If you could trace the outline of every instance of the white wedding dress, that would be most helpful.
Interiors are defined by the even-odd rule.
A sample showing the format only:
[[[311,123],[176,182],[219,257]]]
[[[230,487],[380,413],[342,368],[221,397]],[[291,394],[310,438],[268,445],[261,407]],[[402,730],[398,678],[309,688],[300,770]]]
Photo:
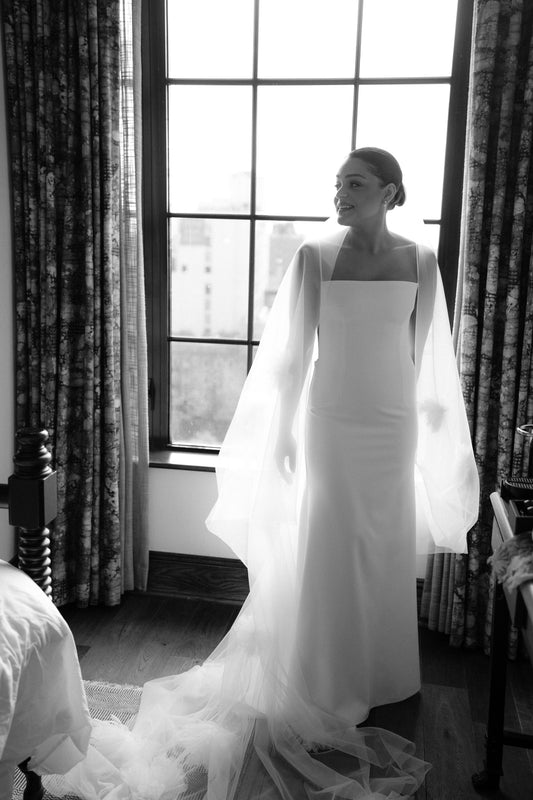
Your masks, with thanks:
[[[434,255],[427,248],[417,247],[418,283],[331,281],[345,230],[327,228],[322,238],[301,246],[282,283],[217,463],[218,500],[207,521],[208,527],[227,542],[248,567],[251,591],[234,625],[204,665],[144,685],[139,713],[131,731],[118,723],[95,723],[88,757],[66,775],[66,785],[88,800],[387,800],[412,797],[429,767],[415,755],[415,745],[385,730],[358,726],[375,705],[403,700],[419,689],[415,579],[415,545],[464,553],[467,533],[477,517],[478,481],[456,367],[444,299]],[[295,475],[288,482],[276,467],[275,448],[283,408],[294,409],[293,431],[298,443]],[[335,765],[309,752],[318,745],[336,749]],[[46,764],[29,766],[46,772]]]
[[[414,462],[416,447],[416,381],[409,327],[416,300],[416,283],[393,281],[332,281],[323,283],[319,327],[319,352],[310,389],[307,413],[306,458],[307,478],[302,525],[302,585],[296,634],[298,653],[310,700],[350,722],[362,722],[372,707],[405,699],[420,689],[416,603]]]

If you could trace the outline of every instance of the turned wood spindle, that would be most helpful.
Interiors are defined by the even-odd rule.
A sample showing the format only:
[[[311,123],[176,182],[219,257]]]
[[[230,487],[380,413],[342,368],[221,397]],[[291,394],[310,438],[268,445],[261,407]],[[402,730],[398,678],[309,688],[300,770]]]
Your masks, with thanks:
[[[14,473],[8,480],[9,510],[9,523],[19,529],[19,543],[18,550],[19,568],[28,574],[42,589],[47,595],[51,596],[51,571],[49,530],[46,526],[57,516],[57,476],[51,465],[51,456],[45,445],[48,439],[48,431],[29,428],[17,430],[16,437],[18,448],[14,457]]]

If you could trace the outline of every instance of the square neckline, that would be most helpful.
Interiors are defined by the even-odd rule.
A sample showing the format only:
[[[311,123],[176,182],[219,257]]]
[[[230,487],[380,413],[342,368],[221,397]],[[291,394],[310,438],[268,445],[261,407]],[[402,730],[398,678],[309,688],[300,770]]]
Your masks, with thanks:
[[[395,279],[386,279],[382,280],[376,279],[334,279],[337,258],[335,261],[329,280],[322,280],[321,283],[331,284],[336,283],[403,283],[412,284],[418,288],[420,281],[420,250],[418,242],[413,242],[415,250],[416,272],[416,281],[412,281]]]
[[[415,286],[418,286],[419,281],[414,281],[395,279],[331,279],[321,282],[325,284],[344,283],[354,284],[361,283],[371,283],[375,284],[380,283],[398,283],[407,284]]]

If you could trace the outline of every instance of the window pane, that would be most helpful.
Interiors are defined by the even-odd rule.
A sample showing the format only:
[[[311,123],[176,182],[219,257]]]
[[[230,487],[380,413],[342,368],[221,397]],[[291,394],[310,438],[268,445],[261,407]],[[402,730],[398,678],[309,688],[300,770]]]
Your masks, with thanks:
[[[262,86],[258,91],[257,198],[258,213],[298,216],[310,215],[327,216],[333,212],[334,185],[336,170],[350,148],[353,95],[352,86]]]
[[[357,128],[357,146],[377,146],[390,151],[396,156],[403,170],[409,208],[426,218],[440,218],[442,201],[443,176],[449,99],[449,85],[395,85],[391,86],[361,86],[359,96],[359,108]]]
[[[254,3],[248,0],[167,0],[168,10],[168,73],[170,78],[251,78],[253,66],[253,23]]]
[[[169,174],[169,199],[171,212],[246,213],[249,209],[251,150],[251,88],[247,86],[179,86],[169,86],[169,142],[168,146]]]
[[[268,314],[282,279],[289,264],[299,245],[317,229],[317,223],[285,221],[265,221],[256,223],[255,258],[254,313],[254,340],[261,337]]]
[[[358,0],[330,0],[326,3],[320,0],[267,0],[260,3],[259,32],[259,55],[258,74],[260,78],[352,78],[355,70],[355,49],[357,33]]]
[[[220,446],[234,412],[246,375],[246,350],[245,346],[193,343],[171,342],[170,349],[171,360],[170,365],[171,378],[170,397],[170,436],[172,444],[208,446]]]
[[[248,296],[249,221],[172,218],[169,224],[171,279],[171,336],[181,336],[223,338],[247,338]]]
[[[364,4],[362,28],[362,42],[360,71],[361,77],[414,77],[447,76],[451,75],[455,26],[458,0],[371,0],[366,0]]]
[[[424,243],[430,245],[433,249],[435,253],[438,253],[441,226],[438,224],[428,224],[424,226]]]

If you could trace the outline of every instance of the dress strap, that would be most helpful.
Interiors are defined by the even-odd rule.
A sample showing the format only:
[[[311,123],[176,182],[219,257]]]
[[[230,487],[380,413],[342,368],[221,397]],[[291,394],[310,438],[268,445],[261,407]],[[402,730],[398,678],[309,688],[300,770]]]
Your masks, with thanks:
[[[417,378],[419,374],[423,350],[432,320],[436,292],[437,266],[435,255],[431,249],[423,245],[417,244],[418,292],[416,310],[415,341],[415,362]]]

